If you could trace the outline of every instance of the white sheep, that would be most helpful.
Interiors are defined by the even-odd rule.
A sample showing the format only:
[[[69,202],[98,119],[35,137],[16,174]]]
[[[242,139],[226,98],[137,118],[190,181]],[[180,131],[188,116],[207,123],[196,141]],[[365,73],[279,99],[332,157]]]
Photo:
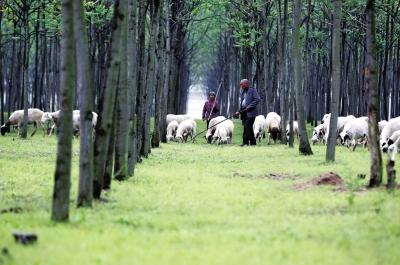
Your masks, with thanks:
[[[357,144],[357,140],[362,140],[367,138],[368,136],[368,118],[364,117],[359,117],[361,118],[352,119],[347,122],[344,127],[344,128],[340,134],[340,138],[342,146],[343,145],[345,145],[353,150],[355,149]]]
[[[299,134],[298,121],[293,121],[293,134],[299,138]],[[286,127],[286,133],[287,141],[289,141],[290,133],[290,124],[289,121]]]
[[[269,134],[269,138],[268,143],[269,145],[271,142],[271,138],[276,142],[281,131],[280,122],[281,124],[281,116],[274,112],[269,112],[266,117],[266,130],[267,130]]]
[[[384,152],[387,152],[389,146],[390,146],[397,141],[400,137],[400,130],[395,131],[390,137],[389,137],[385,143],[386,144],[382,147],[382,151]]]
[[[166,118],[166,122],[168,125],[171,121],[175,121],[174,120],[178,122],[179,125],[182,121],[189,119],[191,119],[191,117],[187,115],[179,115],[171,114],[167,114]]]
[[[382,120],[378,122],[379,132],[380,133],[381,133],[386,125],[387,125],[388,121],[386,120]]]
[[[24,110],[15,110],[11,115],[4,125],[1,126],[0,131],[4,137],[5,133],[10,132],[10,126],[16,126],[18,131],[18,134],[20,134],[20,129],[23,123],[24,117]],[[34,130],[31,135],[32,136],[36,133],[37,127],[39,124],[42,128],[43,126],[41,120],[44,112],[39,109],[35,108],[31,108],[29,109],[28,110],[28,124],[33,122],[34,126]]]
[[[321,124],[317,126],[313,129],[313,132],[311,140],[313,144],[314,145],[319,142],[324,142],[325,137],[325,128],[324,124]]]
[[[197,126],[195,121],[192,119],[189,119],[182,121],[179,125],[177,129],[175,140],[179,142],[186,142],[188,137],[189,137],[190,135],[192,140],[195,134],[196,134],[196,130]]]
[[[396,141],[389,146],[387,152],[389,156],[389,159],[392,161],[396,160],[395,159],[396,154],[399,152],[400,148],[400,136]]]
[[[261,142],[263,137],[264,138],[265,138],[266,120],[264,116],[262,115],[258,115],[255,119],[253,126],[254,137],[260,141],[258,142]]]
[[[210,120],[208,128],[209,128],[206,133],[206,135],[205,137],[208,143],[211,143],[212,141],[212,136],[214,135],[216,128],[216,126],[215,125],[225,120],[227,120],[228,119],[223,116],[218,116]]]
[[[337,124],[337,128],[336,132],[337,136],[341,133],[346,123],[351,120],[356,118],[352,115],[349,115],[345,117],[343,116],[338,117]],[[328,137],[329,137],[330,117],[331,114],[329,113],[324,121],[323,125],[324,125],[325,132],[324,139],[326,145],[327,143]]]
[[[392,144],[391,142],[389,145],[389,139],[396,131],[400,130],[400,117],[395,117],[397,118],[390,119],[387,124],[383,129],[380,135],[380,144],[381,150],[386,151],[390,144]]]
[[[49,136],[51,136],[55,129],[59,124],[60,114],[60,110],[59,110],[55,112],[48,112],[44,113],[42,120],[47,122],[50,121],[54,122],[54,123],[51,127],[49,134]],[[73,132],[75,136],[79,136],[80,128],[80,110],[73,110],[72,117],[72,124]],[[97,122],[98,118],[98,114],[96,112],[92,112],[92,123],[93,129],[95,129]]]
[[[232,138],[233,134],[234,126],[233,122],[230,120],[226,120],[216,126],[216,129],[213,136],[213,142],[215,142],[219,144],[228,144],[232,143]]]
[[[175,138],[177,129],[179,125],[177,121],[175,120],[174,120],[170,122],[167,127],[167,136],[166,134],[167,143],[168,143]]]

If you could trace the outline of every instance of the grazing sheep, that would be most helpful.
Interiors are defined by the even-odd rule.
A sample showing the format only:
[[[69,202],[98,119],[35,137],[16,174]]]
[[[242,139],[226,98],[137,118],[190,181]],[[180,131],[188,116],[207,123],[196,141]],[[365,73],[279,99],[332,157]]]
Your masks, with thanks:
[[[228,144],[232,143],[232,138],[233,134],[234,126],[233,122],[230,120],[226,120],[216,126],[216,129],[214,133],[212,142],[217,142],[217,144]]]
[[[352,148],[353,152],[356,147],[357,143],[357,140],[364,139],[368,136],[368,122],[366,118],[367,117],[359,117],[361,118],[352,119],[348,121],[345,125],[343,130],[340,134],[340,138],[341,142],[342,145],[346,145],[348,148]]]
[[[338,117],[337,124],[337,129],[336,131],[338,137],[341,131],[342,132],[343,129],[346,123],[351,120],[356,118],[352,115],[349,115],[345,117],[343,116]],[[330,113],[325,115],[328,115],[324,121],[323,125],[324,125],[325,132],[326,132],[324,136],[325,144],[327,144],[328,137],[329,135],[330,117],[331,114]]]
[[[298,139],[299,137],[299,132],[298,123],[297,121],[293,121],[293,132],[295,136],[297,136]],[[288,123],[286,127],[286,133],[287,141],[289,141],[290,133],[290,123]]]
[[[174,120],[170,122],[167,127],[167,136],[166,134],[167,143],[168,143],[175,138],[177,129],[179,125],[177,121],[175,120]]]
[[[389,146],[396,142],[400,137],[400,130],[398,130],[394,132],[387,140],[385,144],[382,148],[383,153],[384,152],[387,152]]]
[[[381,150],[385,152],[387,149],[393,142],[389,142],[389,138],[397,131],[400,130],[400,117],[395,117],[397,118],[390,119],[387,124],[383,129],[380,135],[380,144]]]
[[[395,157],[398,152],[399,152],[400,148],[400,136],[396,141],[389,146],[387,152],[389,156],[389,158],[391,161],[395,161]]]
[[[325,127],[324,124],[321,124],[317,126],[313,129],[313,132],[311,140],[313,144],[314,145],[319,142],[324,142],[325,131]]]
[[[192,119],[189,119],[182,121],[179,125],[177,129],[175,140],[179,142],[187,142],[187,139],[190,135],[192,140],[193,138],[193,137],[196,133],[196,129],[197,127],[196,122]]]
[[[378,124],[379,129],[379,133],[381,133],[384,127],[387,125],[388,121],[384,120],[381,120]]]
[[[271,137],[275,143],[280,134],[281,130],[280,125],[281,121],[281,117],[276,113],[275,112],[271,112],[267,114],[266,119],[266,130],[267,130],[269,134],[269,138],[268,143],[269,145],[271,142]]]
[[[166,117],[166,123],[169,124],[170,122],[174,120],[178,122],[179,125],[182,121],[189,119],[191,119],[191,117],[187,115],[182,115],[168,114]]]
[[[212,141],[212,136],[214,135],[216,128],[216,126],[215,125],[227,119],[223,116],[218,116],[210,120],[209,125],[209,129],[208,129],[205,137],[208,143],[211,143]]]
[[[44,113],[42,120],[43,121],[50,122],[48,121],[53,121],[54,123],[51,127],[49,134],[49,136],[51,136],[55,129],[59,124],[60,114],[60,110],[58,110],[58,111],[50,113],[48,112]],[[73,110],[72,117],[72,122],[73,132],[76,137],[79,136],[80,126],[80,110]],[[92,112],[92,123],[93,129],[95,129],[97,122],[98,118],[98,114],[96,112]]]
[[[18,136],[20,133],[20,129],[23,123],[24,115],[24,110],[15,110],[11,115],[4,125],[0,126],[0,131],[3,136],[8,132],[10,132],[10,126],[16,126],[18,130]],[[36,108],[32,108],[28,109],[28,110],[28,123],[33,123],[34,125],[34,130],[31,135],[32,136],[36,133],[37,127],[39,123],[43,128],[41,120],[44,112]]]
[[[260,115],[256,117],[253,125],[253,130],[255,138],[259,140],[259,142],[261,142],[263,137],[264,138],[265,138],[266,120],[264,116],[262,115]]]

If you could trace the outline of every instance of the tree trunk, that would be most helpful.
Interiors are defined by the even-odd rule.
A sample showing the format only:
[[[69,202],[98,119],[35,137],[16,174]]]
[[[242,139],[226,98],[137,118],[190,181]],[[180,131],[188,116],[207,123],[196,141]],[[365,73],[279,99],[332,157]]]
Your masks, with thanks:
[[[329,132],[327,144],[326,157],[326,161],[335,161],[335,152],[337,133],[337,124],[339,113],[340,89],[341,84],[340,75],[341,66],[340,55],[340,51],[341,35],[340,31],[341,27],[341,12],[342,0],[333,0],[334,9],[333,14],[333,23],[332,46],[332,76],[331,78],[332,82],[331,89],[332,93],[331,108],[331,113],[329,127]]]
[[[296,90],[296,94],[297,114],[299,130],[300,138],[299,150],[301,154],[306,155],[312,155],[313,153],[310,146],[307,134],[306,127],[304,108],[304,96],[302,86],[302,71],[301,66],[300,43],[300,28],[301,4],[301,0],[294,0],[294,9],[293,13],[294,15],[294,19],[293,44],[293,48],[292,55],[294,62],[294,89]]]
[[[378,121],[379,117],[379,92],[376,73],[376,34],[375,11],[375,0],[367,0],[366,5],[366,27],[367,31],[366,38],[366,67],[365,71],[366,87],[369,97],[368,107],[369,129],[368,131],[371,163],[370,172],[370,178],[369,187],[376,187],[380,185],[382,181],[382,159],[378,141],[379,139]]]
[[[56,166],[54,178],[55,179],[53,195],[52,214],[52,220],[57,221],[68,221],[69,217],[69,209],[71,166],[72,146],[72,114],[73,100],[75,81],[75,57],[70,55],[75,55],[74,22],[73,0],[62,0],[61,5],[62,14],[61,65],[61,80],[60,84],[61,94],[61,108],[58,140]]]
[[[77,68],[77,89],[79,93],[80,105],[80,149],[79,172],[79,184],[78,191],[77,206],[91,207],[92,203],[93,183],[93,127],[92,123],[93,115],[92,113],[93,109],[93,83],[90,66],[87,33],[85,25],[85,16],[83,4],[82,0],[74,0],[74,24],[76,48]]]
[[[128,141],[128,175],[131,176],[134,174],[134,168],[137,161],[137,127],[136,120],[137,122],[136,113],[137,87],[138,61],[137,56],[137,0],[128,0],[128,28],[127,59],[127,68],[128,66],[127,81],[129,86],[130,114],[129,112],[130,121]]]
[[[109,139],[111,131],[111,127],[114,109],[116,93],[116,89],[118,81],[118,74],[120,66],[120,46],[121,24],[123,17],[120,7],[120,1],[116,0],[114,6],[114,13],[112,21],[112,25],[111,42],[109,50],[110,53],[108,59],[107,78],[106,85],[101,102],[101,111],[97,122],[96,129],[94,149],[94,164],[93,187],[93,195],[95,199],[100,199],[102,189],[104,182],[104,173],[108,149]]]
[[[121,59],[119,82],[117,96],[116,109],[115,107],[116,115],[115,156],[114,172],[115,178],[120,181],[125,180],[128,174],[127,170],[128,168],[127,160],[128,156],[128,142],[129,120],[129,104],[127,80],[127,57],[122,55],[122,52],[126,52],[127,48],[127,32],[128,18],[126,0],[121,3],[121,10],[125,19],[122,23],[121,28],[122,31],[120,43]]]

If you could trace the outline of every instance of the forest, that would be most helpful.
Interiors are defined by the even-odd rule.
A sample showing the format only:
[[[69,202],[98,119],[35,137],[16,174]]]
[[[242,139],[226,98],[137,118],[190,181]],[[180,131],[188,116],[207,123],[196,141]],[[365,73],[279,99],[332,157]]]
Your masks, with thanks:
[[[400,257],[395,247],[400,241],[399,196],[396,173],[400,168],[395,162],[400,143],[400,0],[64,0],[0,0],[0,197],[0,264],[107,264],[137,262],[141,264],[167,263],[176,264],[259,264],[269,260],[274,264],[395,264]],[[241,86],[246,79],[259,96],[257,112],[265,118],[265,126],[256,133],[257,120],[251,124],[258,141],[256,147],[245,147],[246,118],[234,119],[244,105],[247,90]],[[199,120],[187,116],[194,87],[201,87],[205,98],[214,92],[218,113],[224,119],[216,123],[211,118]],[[271,142],[272,130],[268,118],[271,113],[277,114],[278,140]],[[28,244],[29,233],[19,231],[34,231],[33,248],[17,246],[12,239]],[[173,136],[169,130],[172,116],[177,118]],[[337,187],[319,187],[327,175],[329,184]],[[56,254],[47,260],[42,254],[49,251]],[[216,126],[229,122],[231,127]],[[193,125],[183,128],[189,119]],[[329,252],[329,241],[334,245]]]

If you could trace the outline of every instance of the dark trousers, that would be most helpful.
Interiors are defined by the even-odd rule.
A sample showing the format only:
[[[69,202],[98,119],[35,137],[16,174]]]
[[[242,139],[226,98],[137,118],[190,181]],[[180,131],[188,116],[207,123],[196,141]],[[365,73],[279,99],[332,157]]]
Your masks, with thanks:
[[[255,119],[255,117],[250,117],[252,118],[246,117],[243,121],[244,128],[243,133],[243,145],[256,145],[256,140],[253,131],[253,126]]]

